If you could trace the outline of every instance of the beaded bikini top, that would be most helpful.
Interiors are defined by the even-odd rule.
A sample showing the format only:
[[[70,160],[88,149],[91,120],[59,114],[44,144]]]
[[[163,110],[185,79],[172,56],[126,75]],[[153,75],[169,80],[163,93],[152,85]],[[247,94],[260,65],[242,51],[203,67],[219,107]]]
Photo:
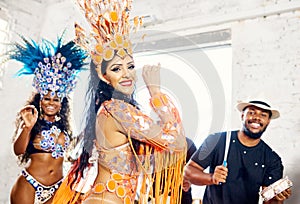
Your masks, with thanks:
[[[64,137],[64,141],[63,144],[59,143],[59,137],[61,133],[60,124],[57,122],[51,122],[44,120],[42,122],[41,141],[38,143],[33,143],[35,150],[37,146],[38,147],[41,148],[41,151],[51,153],[52,157],[56,159],[62,157],[64,157],[64,153],[70,144],[70,139],[68,134],[65,130],[63,133]]]

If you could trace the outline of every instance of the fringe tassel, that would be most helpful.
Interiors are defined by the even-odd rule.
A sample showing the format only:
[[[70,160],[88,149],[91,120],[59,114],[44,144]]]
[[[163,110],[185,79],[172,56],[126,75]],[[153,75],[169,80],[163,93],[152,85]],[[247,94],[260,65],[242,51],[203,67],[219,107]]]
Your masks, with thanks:
[[[169,150],[162,150],[149,145],[141,145],[137,155],[133,147],[132,141],[129,135],[128,139],[132,150],[135,156],[138,167],[141,169],[142,177],[140,181],[140,186],[139,199],[138,204],[146,204],[150,198],[153,204],[180,204],[182,191],[183,172],[186,156],[186,147],[179,151],[170,152]],[[79,159],[73,165],[67,177],[66,177],[57,191],[53,199],[53,204],[59,204],[63,203],[70,204],[75,204],[79,203],[87,197],[89,193],[84,194],[80,193],[80,189],[77,189],[81,177],[80,174],[75,182],[75,173],[78,168]],[[86,178],[82,180],[89,180]]]
[[[139,152],[140,155],[146,155],[142,160],[142,162],[140,158],[134,150],[130,136],[129,135],[128,139],[135,156],[138,164],[142,170],[143,175],[140,184],[140,195],[138,203],[143,204],[148,203],[148,199],[151,199],[153,204],[180,204],[181,202],[182,189],[183,175],[183,171],[186,160],[186,146],[180,151],[176,151],[172,152],[159,149],[153,147],[147,144],[145,146],[141,146]],[[153,168],[152,174],[149,174],[149,169]]]

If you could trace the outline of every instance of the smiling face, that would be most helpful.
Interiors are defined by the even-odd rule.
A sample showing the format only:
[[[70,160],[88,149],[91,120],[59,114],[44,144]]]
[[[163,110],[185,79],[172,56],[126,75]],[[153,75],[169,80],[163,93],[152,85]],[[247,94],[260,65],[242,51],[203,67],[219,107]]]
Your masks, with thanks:
[[[40,106],[43,112],[44,118],[45,119],[49,121],[52,121],[60,110],[61,108],[61,100],[55,93],[55,96],[53,97],[50,96],[50,90],[47,95],[44,95],[40,102]]]
[[[103,76],[111,85],[115,90],[119,91],[124,94],[129,96],[133,93],[136,80],[136,72],[134,64],[134,62],[131,56],[127,55],[123,58],[123,59],[116,55],[115,56],[111,61],[107,63],[106,73]]]
[[[258,138],[259,137],[260,137],[262,133],[266,130],[267,127],[270,122],[270,112],[267,110],[262,109],[255,106],[249,106],[247,107],[246,107],[242,114],[242,122],[245,130],[246,129],[250,134],[254,134],[252,136],[256,134]]]

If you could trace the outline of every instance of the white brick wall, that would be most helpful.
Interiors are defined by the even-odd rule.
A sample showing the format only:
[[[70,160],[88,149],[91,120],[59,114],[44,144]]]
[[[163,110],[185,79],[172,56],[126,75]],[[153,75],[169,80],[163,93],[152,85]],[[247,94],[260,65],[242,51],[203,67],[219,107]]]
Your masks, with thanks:
[[[297,169],[300,156],[297,151],[300,147],[299,137],[300,131],[300,42],[300,25],[299,0],[253,0],[249,1],[229,0],[223,1],[219,0],[213,1],[182,0],[178,1],[144,0],[146,1],[135,0],[133,8],[133,15],[154,15],[158,20],[158,24],[148,28],[172,32],[183,35],[216,30],[223,28],[229,28],[232,32],[232,49],[233,53],[232,78],[232,101],[243,99],[257,92],[265,92],[272,100],[273,104],[281,110],[281,118],[272,122],[264,137],[271,147],[281,155],[285,166],[285,173],[294,181],[293,196],[285,203],[294,204],[300,203],[300,174]],[[2,138],[0,160],[2,164],[0,171],[1,178],[8,178],[0,180],[0,203],[8,203],[7,199],[11,185],[19,172],[11,148],[11,139],[15,113],[29,96],[30,87],[25,87],[23,92],[24,83],[30,84],[29,81],[11,79],[13,71],[17,70],[18,65],[12,64],[8,69],[4,83],[4,90],[0,91],[1,98],[0,105],[1,123],[0,134]],[[11,16],[17,19],[17,24],[13,28],[37,40],[41,34],[50,39],[54,39],[61,33],[64,28],[68,28],[66,39],[70,39],[73,35],[72,25],[74,21],[84,22],[81,15],[71,0],[62,1],[54,5],[42,6],[35,1],[29,4],[25,0],[19,1],[13,0],[19,5],[28,4],[24,9],[29,13],[20,13],[12,7]],[[235,126],[239,126],[239,117],[235,114],[231,114]],[[43,9],[47,9],[46,13]]]
[[[299,55],[300,45],[300,38],[299,31],[300,27],[299,16],[299,12],[293,12],[285,14],[239,22],[232,27],[233,63],[233,97],[236,99],[242,97],[246,97],[252,93],[263,91],[269,95],[273,102],[281,111],[281,117],[277,120],[272,122],[268,130],[265,139],[282,157],[285,167],[285,173],[294,181],[293,196],[287,203],[293,203],[295,204],[300,202],[300,193],[299,189],[300,181],[300,176],[297,167],[300,160],[300,156],[296,153],[300,146],[298,138],[300,127],[300,122],[299,118],[300,108],[299,104],[300,100],[300,86],[299,82],[300,78],[300,59]]]

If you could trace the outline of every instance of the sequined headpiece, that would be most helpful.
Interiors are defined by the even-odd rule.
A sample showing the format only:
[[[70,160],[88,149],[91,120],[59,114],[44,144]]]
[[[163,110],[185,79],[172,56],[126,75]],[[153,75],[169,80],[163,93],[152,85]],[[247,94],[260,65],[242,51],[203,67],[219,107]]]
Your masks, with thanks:
[[[16,76],[34,74],[33,87],[40,93],[42,97],[50,91],[52,98],[56,93],[58,97],[63,98],[71,92],[76,87],[76,77],[83,68],[84,64],[84,60],[87,56],[86,52],[76,45],[74,41],[70,41],[64,45],[62,43],[62,37],[58,38],[57,46],[48,40],[43,39],[41,43],[39,44],[32,40],[28,40],[23,37],[21,37],[24,43],[22,44],[16,43],[11,51],[9,51],[9,58],[16,60],[24,64],[23,68],[18,71]]]
[[[89,36],[86,35],[84,29],[77,24],[75,24],[76,38],[76,43],[77,43],[89,51],[94,64],[98,67],[99,69],[103,60],[108,61],[112,59],[116,55],[122,58],[126,56],[127,54],[132,55],[132,45],[129,38],[129,34],[131,30],[136,29],[142,23],[142,19],[135,16],[133,25],[131,28],[129,21],[129,13],[131,9],[132,0],[77,0],[81,9],[85,12],[85,16],[92,28],[92,30]]]

